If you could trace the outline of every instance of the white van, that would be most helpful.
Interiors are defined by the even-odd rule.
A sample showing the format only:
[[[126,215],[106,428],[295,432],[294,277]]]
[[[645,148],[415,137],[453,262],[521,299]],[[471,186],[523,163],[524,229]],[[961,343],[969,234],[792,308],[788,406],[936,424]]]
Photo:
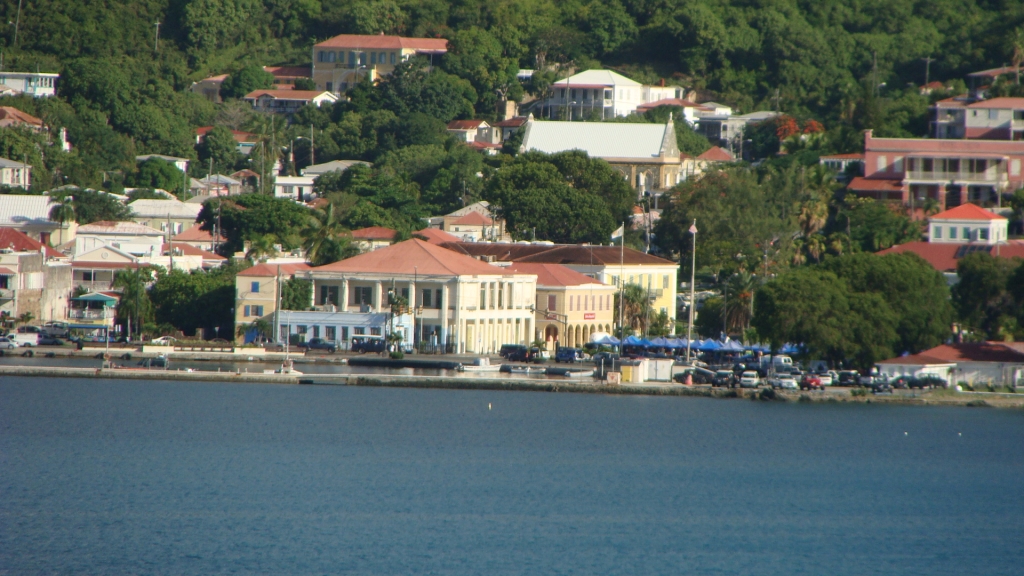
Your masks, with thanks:
[[[38,346],[38,340],[43,334],[41,329],[36,326],[23,326],[18,328],[16,333],[10,333],[7,337],[16,342],[21,346],[26,347],[31,347]]]
[[[793,366],[792,358],[786,355],[764,355],[760,360],[762,368],[767,369],[770,367],[776,371],[785,372],[790,372]]]

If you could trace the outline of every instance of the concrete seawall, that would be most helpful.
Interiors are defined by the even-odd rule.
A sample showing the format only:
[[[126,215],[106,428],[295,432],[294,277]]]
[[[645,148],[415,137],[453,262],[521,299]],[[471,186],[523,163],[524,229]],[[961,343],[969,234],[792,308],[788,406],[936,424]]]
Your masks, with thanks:
[[[16,366],[0,366],[0,378],[5,376],[145,380],[271,384],[420,388],[475,390],[588,393],[627,395],[642,395],[760,400],[759,392],[755,391],[660,383],[608,385],[594,380],[503,378],[477,378],[433,376],[344,374],[268,374],[253,372],[228,372],[143,369],[105,369],[66,367]],[[847,389],[836,388],[823,392],[775,392],[774,401],[812,403],[894,404],[930,406],[981,406],[1024,409],[1024,394],[938,391],[907,392],[898,394],[855,396]]]

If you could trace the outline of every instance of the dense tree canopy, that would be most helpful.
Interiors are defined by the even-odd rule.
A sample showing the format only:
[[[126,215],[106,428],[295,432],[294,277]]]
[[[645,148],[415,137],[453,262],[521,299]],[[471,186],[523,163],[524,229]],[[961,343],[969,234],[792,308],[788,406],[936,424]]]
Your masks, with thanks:
[[[291,200],[260,194],[242,194],[244,195],[210,199],[205,202],[197,220],[203,230],[213,231],[219,222],[225,242],[223,249],[228,255],[243,249],[243,242],[270,235],[286,249],[297,248],[301,243],[298,232],[307,224],[309,209]]]
[[[984,252],[977,252],[960,259],[956,268],[960,280],[952,289],[952,301],[964,329],[978,338],[997,340],[1024,338],[1024,261],[996,257]]]

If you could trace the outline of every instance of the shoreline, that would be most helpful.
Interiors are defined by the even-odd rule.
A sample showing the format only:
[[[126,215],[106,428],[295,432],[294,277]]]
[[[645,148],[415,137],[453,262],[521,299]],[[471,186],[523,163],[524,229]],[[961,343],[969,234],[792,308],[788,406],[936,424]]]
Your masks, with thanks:
[[[1024,394],[980,392],[953,392],[946,390],[877,395],[853,396],[847,388],[838,388],[822,392],[775,392],[774,399],[762,398],[759,390],[727,389],[664,383],[606,385],[597,381],[542,379],[478,378],[402,375],[332,374],[270,374],[251,372],[229,372],[135,369],[113,369],[66,367],[22,366],[0,366],[0,376],[121,379],[137,380],[338,386],[387,387],[431,389],[548,392],[717,398],[761,401],[838,404],[842,403],[982,407],[1024,409]]]

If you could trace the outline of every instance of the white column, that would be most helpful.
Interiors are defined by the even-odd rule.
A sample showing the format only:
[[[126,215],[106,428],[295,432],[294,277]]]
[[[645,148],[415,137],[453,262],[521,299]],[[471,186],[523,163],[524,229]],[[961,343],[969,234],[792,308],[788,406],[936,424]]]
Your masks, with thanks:
[[[374,294],[373,298],[376,312],[382,312],[383,303],[382,282],[377,280],[374,284]]]
[[[442,345],[447,342],[449,334],[448,307],[449,297],[449,287],[447,282],[442,285],[441,298],[439,304],[440,307],[439,314],[441,329],[441,341]]]
[[[349,288],[348,279],[346,278],[342,280],[341,289],[341,293],[339,296],[340,311],[344,312],[348,312]]]
[[[411,323],[411,340],[410,345],[415,345],[417,325],[416,324],[416,304],[417,298],[416,291],[417,289],[415,281],[409,281],[409,295],[408,304],[412,318]]]

